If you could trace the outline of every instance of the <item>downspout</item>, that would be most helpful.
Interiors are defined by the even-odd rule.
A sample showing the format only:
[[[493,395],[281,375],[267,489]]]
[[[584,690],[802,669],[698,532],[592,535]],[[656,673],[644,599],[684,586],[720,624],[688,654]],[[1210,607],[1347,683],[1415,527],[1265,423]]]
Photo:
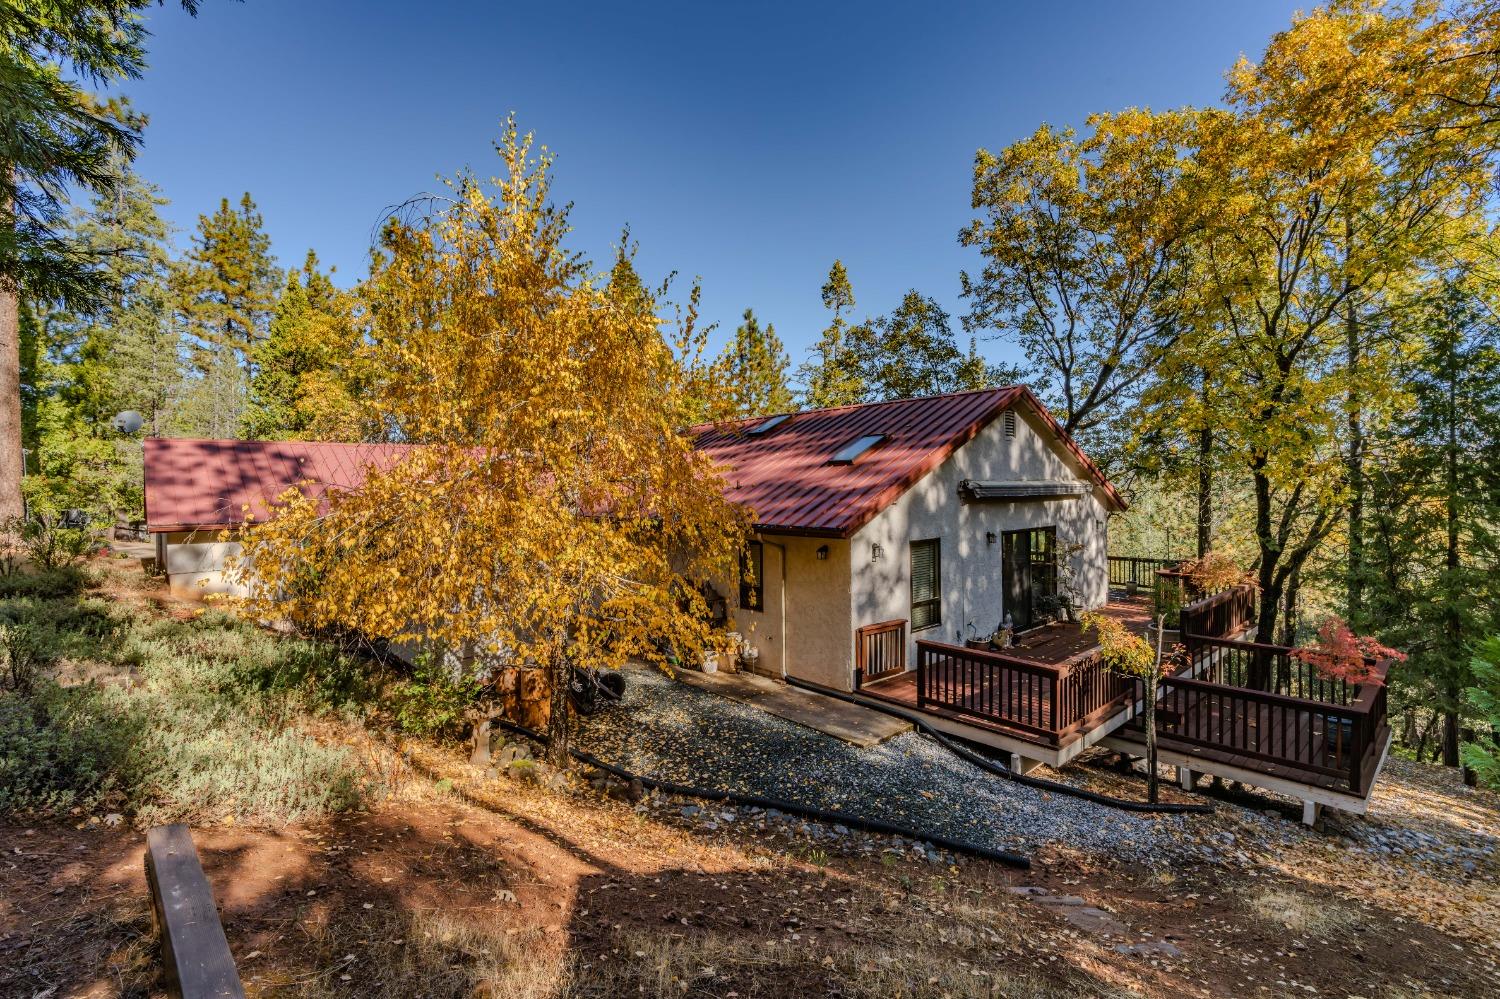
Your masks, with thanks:
[[[786,626],[786,602],[785,597],[786,583],[787,549],[784,544],[768,540],[765,536],[761,534],[761,541],[763,545],[769,545],[779,550],[780,556],[779,621],[778,639],[780,646],[779,662],[783,681],[787,680],[786,650],[787,646],[785,630]]]

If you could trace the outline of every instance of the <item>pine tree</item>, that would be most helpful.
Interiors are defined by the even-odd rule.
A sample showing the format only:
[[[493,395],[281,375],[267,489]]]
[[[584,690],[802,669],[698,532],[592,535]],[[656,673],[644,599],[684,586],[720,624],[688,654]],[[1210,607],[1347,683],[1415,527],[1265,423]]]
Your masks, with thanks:
[[[103,99],[84,88],[89,84],[106,86],[140,76],[145,67],[143,11],[153,0],[77,0],[66,4],[6,4],[0,12],[0,518],[22,514],[21,477],[20,303],[23,296],[78,305],[101,297],[107,290],[94,260],[78,252],[62,232],[65,193],[69,188],[107,194],[119,178],[118,161],[134,156],[143,122],[123,101]],[[195,14],[198,0],[183,0],[183,8]]]
[[[316,254],[309,250],[302,268],[291,270],[275,308],[267,338],[252,347],[251,358],[254,373],[250,388],[250,404],[243,420],[243,433],[250,438],[281,439],[359,440],[368,429],[358,400],[364,380],[359,355],[362,337],[355,314],[354,296],[334,286],[331,275],[320,271]]]
[[[787,381],[789,360],[772,324],[762,328],[752,309],[746,309],[742,323],[721,356],[733,417],[742,418],[789,412],[794,407],[794,399]]]
[[[978,353],[972,340],[968,354],[959,351],[948,314],[935,300],[913,289],[907,292],[898,308],[888,315],[851,327],[846,345],[869,400],[879,401],[919,397],[991,386],[1011,379],[1014,370],[989,366]]]
[[[261,217],[248,192],[235,209],[225,198],[213,216],[201,216],[191,250],[172,279],[174,303],[188,343],[188,356],[194,375],[179,415],[178,430],[202,436],[231,436],[239,432],[247,405],[252,354],[257,344],[267,338],[280,280]]]
[[[280,276],[271,253],[270,238],[263,230],[263,219],[247,191],[235,209],[226,197],[212,216],[200,216],[192,248],[173,282],[180,311],[190,334],[198,341],[200,351],[233,350],[241,364],[248,366],[249,351],[268,335],[270,319],[276,302]]]
[[[140,443],[121,437],[109,423],[120,410],[139,410],[146,418],[148,432],[163,432],[181,381],[178,344],[166,310],[167,227],[157,212],[165,200],[118,161],[119,178],[108,192],[96,194],[87,211],[76,212],[63,231],[70,244],[93,260],[111,295],[70,306],[38,302],[35,318],[31,357],[23,357],[28,450],[31,454],[25,492],[32,511],[46,513],[78,506],[104,516],[120,514],[133,518],[141,514],[143,477]]]
[[[80,310],[57,310],[50,318],[53,341],[49,348],[59,363],[69,365],[62,397],[92,432],[112,433],[106,424],[115,413],[129,409],[143,413],[149,434],[165,431],[171,406],[181,389],[182,376],[177,337],[166,306],[170,260],[166,244],[170,229],[157,211],[167,203],[155,186],[126,171],[111,193],[96,198],[89,211],[76,220],[70,235],[77,247],[102,262],[113,294],[100,305]]]
[[[1458,766],[1463,689],[1474,684],[1469,648],[1483,636],[1500,632],[1500,581],[1493,569],[1500,556],[1500,432],[1500,330],[1492,294],[1476,276],[1462,276],[1402,310],[1418,328],[1422,346],[1403,380],[1413,396],[1404,418],[1372,439],[1369,453],[1371,501],[1367,561],[1381,573],[1367,593],[1369,618],[1380,623],[1381,639],[1410,650],[1410,659],[1392,681],[1397,703],[1413,711],[1429,710],[1441,724],[1440,747],[1445,765]]]
[[[849,326],[844,315],[857,304],[847,272],[841,260],[835,260],[821,290],[823,305],[833,312],[833,319],[809,352],[811,356],[798,370],[798,377],[803,386],[803,402],[809,408],[837,407],[861,402],[864,395],[864,386],[853,355],[846,343]]]

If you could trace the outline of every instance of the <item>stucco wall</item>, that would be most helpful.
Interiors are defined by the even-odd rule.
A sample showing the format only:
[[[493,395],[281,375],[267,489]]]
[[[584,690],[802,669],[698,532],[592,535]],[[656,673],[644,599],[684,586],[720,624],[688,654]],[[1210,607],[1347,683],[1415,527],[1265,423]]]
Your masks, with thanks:
[[[758,672],[780,677],[782,670],[782,651],[784,646],[787,672],[800,678],[845,690],[850,688],[854,630],[850,618],[849,541],[776,535],[764,535],[764,610],[759,612],[736,607],[733,612],[736,627],[759,651]],[[782,555],[785,550],[785,631],[782,627]],[[827,559],[817,559],[817,549],[828,546]],[[731,600],[737,602],[738,586],[734,585]]]
[[[1073,458],[1060,451],[1051,432],[1024,409],[1017,410],[1015,437],[1006,437],[1002,416],[853,536],[850,542],[851,627],[910,616],[910,541],[940,538],[941,624],[908,637],[908,667],[915,668],[915,639],[960,642],[970,634],[987,635],[998,626],[1004,614],[1001,566],[1001,534],[1008,530],[1055,525],[1060,551],[1081,543],[1083,547],[1071,556],[1075,584],[1086,607],[1097,607],[1108,600],[1107,509],[1100,489],[1078,498],[1037,501],[961,501],[957,487],[962,480],[1091,480]],[[879,561],[871,558],[875,543],[885,550]],[[995,544],[987,543],[986,532],[996,534]]]
[[[210,594],[223,593],[245,596],[246,588],[243,584],[227,580],[223,572],[226,559],[241,550],[241,545],[235,540],[220,540],[220,531],[213,530],[200,532],[172,532],[164,535],[164,543],[157,549],[165,554],[164,568],[170,589],[176,595],[191,598],[201,598]]]

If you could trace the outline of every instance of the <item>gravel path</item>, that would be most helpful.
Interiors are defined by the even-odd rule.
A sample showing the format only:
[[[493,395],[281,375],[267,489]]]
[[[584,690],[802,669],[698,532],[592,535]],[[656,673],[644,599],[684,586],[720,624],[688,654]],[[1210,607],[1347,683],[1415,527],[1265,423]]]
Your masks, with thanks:
[[[1029,852],[1046,843],[1056,843],[1127,860],[1158,860],[1184,843],[1186,816],[1143,816],[1016,784],[980,770],[917,733],[906,733],[871,749],[861,749],[751,707],[675,682],[652,670],[631,670],[624,704],[587,721],[578,740],[580,747],[639,774],[701,787],[755,794],[902,824],[934,834],[1006,850]]]

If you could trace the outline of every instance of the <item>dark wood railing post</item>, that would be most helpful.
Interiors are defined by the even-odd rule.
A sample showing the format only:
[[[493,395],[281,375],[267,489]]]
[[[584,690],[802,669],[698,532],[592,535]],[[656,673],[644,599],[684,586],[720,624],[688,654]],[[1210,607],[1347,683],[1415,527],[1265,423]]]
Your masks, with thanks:
[[[917,653],[917,706],[919,710],[927,708],[927,690],[929,677],[928,658],[928,650],[919,643]]]

